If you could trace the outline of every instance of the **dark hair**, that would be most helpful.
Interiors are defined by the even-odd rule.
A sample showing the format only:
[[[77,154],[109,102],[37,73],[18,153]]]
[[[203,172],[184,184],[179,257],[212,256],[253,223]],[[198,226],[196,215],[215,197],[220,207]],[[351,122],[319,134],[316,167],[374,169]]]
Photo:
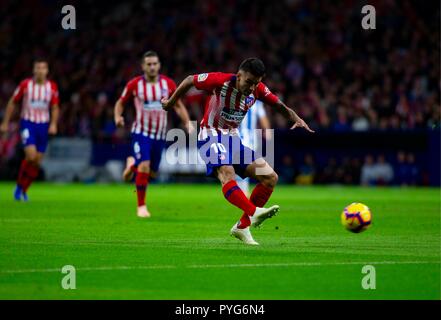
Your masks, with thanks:
[[[42,57],[37,57],[39,58],[34,59],[34,64],[39,63],[47,63],[48,65],[48,60]]]
[[[157,52],[150,50],[146,52],[145,52],[142,57],[142,61],[144,61],[145,58],[150,57],[157,57],[159,60],[159,54],[158,56]]]
[[[240,64],[239,69],[244,71],[249,72],[255,76],[259,77],[263,77],[265,74],[265,66],[263,62],[259,59],[257,58],[247,58]]]

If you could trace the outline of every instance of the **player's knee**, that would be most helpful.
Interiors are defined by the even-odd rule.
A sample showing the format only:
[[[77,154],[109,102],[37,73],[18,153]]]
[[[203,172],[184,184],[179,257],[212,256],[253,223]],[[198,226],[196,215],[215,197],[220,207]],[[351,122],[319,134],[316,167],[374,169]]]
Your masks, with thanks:
[[[150,163],[148,162],[141,162],[138,166],[138,170],[139,172],[148,173],[150,172]]]
[[[28,153],[26,156],[26,160],[27,162],[32,164],[34,165],[38,165],[38,157],[36,153]]]
[[[265,176],[262,182],[264,185],[270,188],[274,188],[276,185],[278,181],[278,176],[276,172],[274,170],[273,172]]]
[[[223,166],[218,169],[218,177],[222,184],[225,184],[232,180],[235,180],[235,176],[236,177],[234,169],[232,167],[224,166]]]
[[[274,185],[275,186],[278,182],[278,178],[279,180],[278,174],[275,172],[273,172],[273,179],[272,177]]]

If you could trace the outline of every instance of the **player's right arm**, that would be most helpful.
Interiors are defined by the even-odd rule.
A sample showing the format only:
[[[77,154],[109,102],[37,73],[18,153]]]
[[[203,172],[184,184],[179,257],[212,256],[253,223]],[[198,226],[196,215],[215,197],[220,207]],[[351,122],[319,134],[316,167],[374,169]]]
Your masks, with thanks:
[[[217,87],[222,86],[224,82],[231,78],[231,74],[218,72],[214,72],[210,73],[205,73],[193,75],[189,75],[181,82],[176,90],[169,99],[162,99],[161,101],[164,110],[168,110],[175,105],[177,101],[189,91],[193,86],[197,89],[206,91],[212,93]]]
[[[12,97],[8,101],[4,117],[2,122],[0,126],[0,132],[5,133],[9,130],[8,129],[9,123],[16,105],[22,98],[24,93],[25,85],[25,81],[22,81],[19,85],[14,92]]]
[[[124,127],[124,119],[122,115],[124,110],[124,106],[121,100],[122,99],[118,99],[114,107],[114,121],[116,126],[119,127]]]
[[[170,108],[174,106],[178,100],[186,94],[194,85],[193,80],[193,76],[189,75],[181,82],[177,88],[173,93],[169,99],[163,98],[161,101],[163,109],[166,111],[170,110]]]
[[[9,122],[13,113],[15,106],[15,104],[13,98],[10,98],[8,102],[3,120],[0,126],[0,131],[3,133],[9,132],[8,131]]]
[[[119,127],[124,127],[125,123],[124,124],[124,119],[122,115],[124,111],[124,106],[128,101],[134,94],[136,80],[135,82],[135,79],[127,83],[127,84],[122,93],[120,97],[115,104],[114,109],[114,121],[116,126]]]

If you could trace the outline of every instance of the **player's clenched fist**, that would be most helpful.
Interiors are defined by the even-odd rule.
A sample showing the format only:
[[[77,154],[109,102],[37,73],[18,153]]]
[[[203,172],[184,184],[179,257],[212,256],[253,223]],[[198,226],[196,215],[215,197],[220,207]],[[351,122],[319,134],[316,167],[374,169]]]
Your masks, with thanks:
[[[163,98],[161,100],[162,108],[166,111],[168,111],[172,105],[171,104],[169,99]]]
[[[56,135],[57,133],[57,126],[55,124],[51,124],[49,128],[48,133],[51,135]]]
[[[121,116],[117,116],[116,118],[115,116],[114,122],[115,120],[115,125],[118,127],[124,127],[124,118]]]

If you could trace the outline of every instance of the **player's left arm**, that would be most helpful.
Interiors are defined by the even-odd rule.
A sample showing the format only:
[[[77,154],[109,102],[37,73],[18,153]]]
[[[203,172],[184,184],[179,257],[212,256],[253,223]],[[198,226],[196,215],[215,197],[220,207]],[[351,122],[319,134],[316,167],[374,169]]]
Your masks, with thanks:
[[[14,111],[16,105],[13,98],[10,98],[7,104],[6,110],[5,111],[3,120],[1,123],[0,128],[0,132],[5,134],[8,132],[8,128],[10,120]]]
[[[299,128],[303,128],[309,132],[314,133],[315,131],[310,128],[306,123],[295,111],[290,108],[275,95],[262,83],[260,83],[257,89],[258,96],[257,98],[270,105],[274,106],[280,112],[290,121],[293,122],[291,129]]]
[[[56,135],[58,130],[57,124],[58,124],[59,115],[60,111],[59,104],[54,104],[51,108],[51,113],[49,130],[48,133],[52,135]]]
[[[52,135],[56,135],[58,130],[57,126],[59,117],[60,110],[59,105],[59,94],[58,89],[56,84],[55,83],[51,86],[53,86],[53,92],[52,97],[50,102],[51,108],[51,112],[50,123],[48,133]]]
[[[27,81],[23,80],[19,85],[14,92],[12,96],[8,101],[4,116],[0,126],[0,132],[5,134],[8,132],[8,128],[10,120],[12,116],[17,103],[22,100]]]
[[[303,128],[309,132],[314,133],[315,131],[310,128],[303,119],[299,117],[295,111],[290,108],[280,100],[277,100],[279,101],[275,103],[275,105],[280,112],[288,119],[294,123],[291,128],[292,129],[299,128]]]

